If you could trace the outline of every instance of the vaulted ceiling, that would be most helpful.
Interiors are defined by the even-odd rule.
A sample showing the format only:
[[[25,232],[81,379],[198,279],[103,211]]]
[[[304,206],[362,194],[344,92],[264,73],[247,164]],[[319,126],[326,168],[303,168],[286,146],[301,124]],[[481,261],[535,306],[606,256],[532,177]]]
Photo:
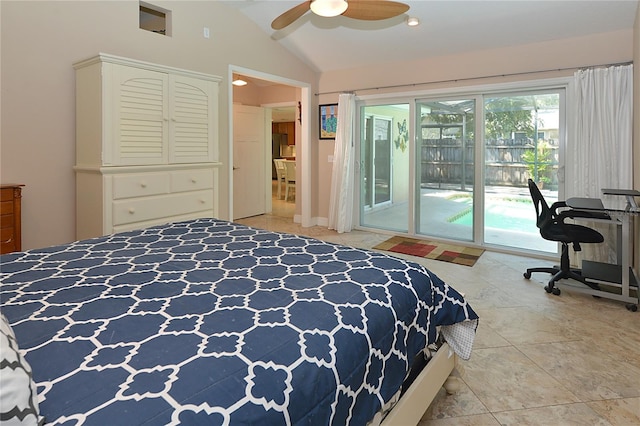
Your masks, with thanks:
[[[633,27],[639,0],[517,0],[505,1],[431,0],[405,1],[410,7],[408,12],[400,16],[380,21],[359,21],[344,17],[324,18],[308,12],[290,26],[278,31],[271,29],[271,20],[302,1],[254,0],[233,0],[223,2],[245,14],[270,36],[319,72],[375,65],[380,62],[405,61],[420,58],[436,57],[488,49],[520,45],[629,29]],[[421,23],[416,27],[406,26],[407,17],[417,17]]]

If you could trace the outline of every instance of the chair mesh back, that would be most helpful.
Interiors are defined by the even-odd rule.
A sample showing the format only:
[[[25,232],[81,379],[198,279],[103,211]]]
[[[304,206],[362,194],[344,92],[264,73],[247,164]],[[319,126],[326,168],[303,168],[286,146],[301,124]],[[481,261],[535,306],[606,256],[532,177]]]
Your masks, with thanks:
[[[532,179],[529,179],[528,182],[529,189],[534,205],[536,212],[536,224],[538,228],[542,228],[546,223],[552,219],[552,217],[550,209],[539,189]]]

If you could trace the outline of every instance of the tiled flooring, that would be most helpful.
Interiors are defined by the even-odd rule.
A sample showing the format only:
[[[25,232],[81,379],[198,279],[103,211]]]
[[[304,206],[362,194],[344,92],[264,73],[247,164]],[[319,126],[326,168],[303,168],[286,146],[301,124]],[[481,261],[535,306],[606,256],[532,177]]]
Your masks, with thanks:
[[[548,294],[543,290],[548,274],[534,274],[531,280],[524,279],[522,274],[527,267],[553,263],[530,258],[486,251],[473,267],[469,267],[412,257],[464,294],[481,318],[471,360],[458,362],[457,373],[463,385],[457,394],[448,397],[442,389],[421,421],[420,426],[471,425],[640,425],[640,312],[629,312],[622,303],[564,291],[558,296]],[[240,220],[248,225],[280,231],[308,235],[325,240],[369,249],[389,236],[361,231],[339,234],[322,227],[303,228],[293,222],[286,209],[277,211],[274,204],[274,212],[286,212]]]

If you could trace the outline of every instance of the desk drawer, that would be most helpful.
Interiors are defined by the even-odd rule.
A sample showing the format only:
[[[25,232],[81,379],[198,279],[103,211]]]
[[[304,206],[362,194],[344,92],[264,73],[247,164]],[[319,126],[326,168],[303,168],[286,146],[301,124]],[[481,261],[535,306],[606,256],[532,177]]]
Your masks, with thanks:
[[[183,192],[208,189],[213,187],[213,169],[194,169],[196,170],[175,171],[171,173],[171,192]]]
[[[136,173],[138,174],[119,175],[113,176],[113,199],[122,199],[155,195],[166,194],[170,193],[170,177],[169,173]]]
[[[180,193],[163,196],[149,197],[142,199],[120,200],[114,201],[113,206],[113,224],[114,226],[157,219],[208,210],[213,210],[213,191],[209,190],[186,193]]]

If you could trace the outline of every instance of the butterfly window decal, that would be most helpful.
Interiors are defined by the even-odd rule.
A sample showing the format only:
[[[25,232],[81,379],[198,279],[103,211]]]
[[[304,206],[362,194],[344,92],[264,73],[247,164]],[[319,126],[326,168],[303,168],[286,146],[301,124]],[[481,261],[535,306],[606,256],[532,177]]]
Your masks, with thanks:
[[[404,119],[401,124],[400,122],[397,123],[398,129],[398,136],[396,137],[394,142],[396,149],[400,149],[404,153],[407,147],[408,139],[408,132],[406,119]]]

